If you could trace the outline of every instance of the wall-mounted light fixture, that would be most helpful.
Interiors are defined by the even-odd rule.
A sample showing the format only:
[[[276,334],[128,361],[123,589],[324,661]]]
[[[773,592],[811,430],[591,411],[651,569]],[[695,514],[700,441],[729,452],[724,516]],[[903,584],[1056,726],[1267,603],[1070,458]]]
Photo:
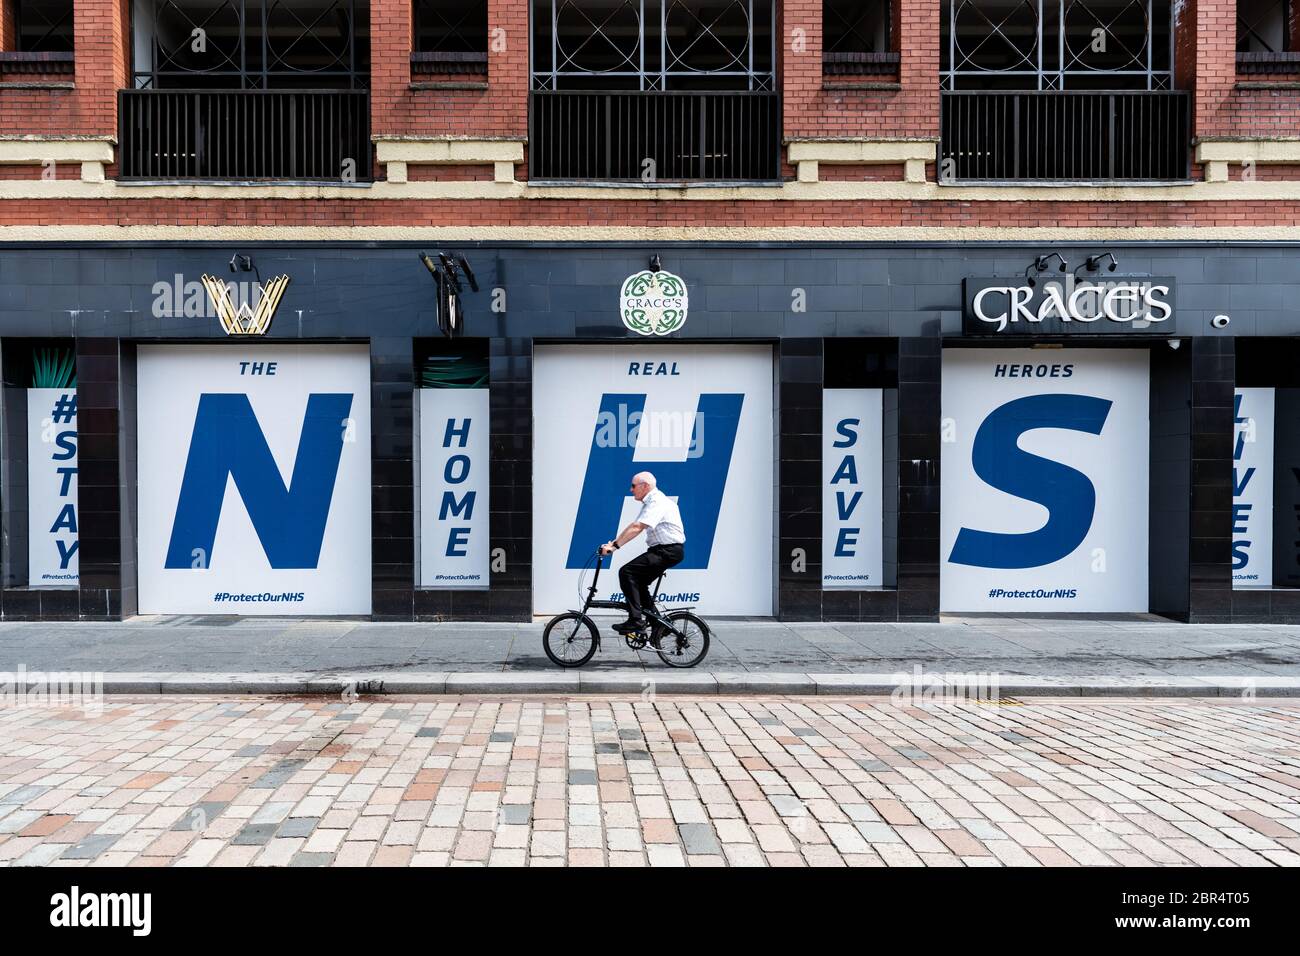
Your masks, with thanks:
[[[260,284],[260,274],[249,255],[235,253],[231,258],[229,262],[229,270],[233,273],[252,271],[257,277]]]
[[[1103,254],[1088,256],[1084,261],[1083,266],[1089,272],[1097,272],[1100,268],[1101,263],[1106,260],[1110,260],[1106,271],[1111,272],[1115,272],[1118,266],[1118,261],[1113,253],[1108,252]]]
[[[660,255],[655,254],[650,257],[649,264],[650,271],[654,272],[658,272],[662,271],[662,263]]]
[[[479,292],[479,287],[475,276],[465,257],[440,252],[432,256],[422,252],[418,257],[435,281],[437,302],[436,306],[438,327],[446,337],[453,337],[463,331],[463,313],[460,301],[462,290],[462,277],[472,292]]]
[[[1060,253],[1054,252],[1049,254],[1041,254],[1035,257],[1034,261],[1026,268],[1025,276],[1030,286],[1034,286],[1036,282],[1034,276],[1029,274],[1031,270],[1040,273],[1046,271],[1051,260],[1055,259],[1059,261],[1058,271],[1063,272],[1067,271],[1068,266],[1066,261]]]

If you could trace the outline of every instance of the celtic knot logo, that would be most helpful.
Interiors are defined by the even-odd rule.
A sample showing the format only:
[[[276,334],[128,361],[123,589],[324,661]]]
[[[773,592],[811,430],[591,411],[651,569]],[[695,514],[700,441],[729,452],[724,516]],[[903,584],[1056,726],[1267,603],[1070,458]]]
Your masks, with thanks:
[[[621,291],[621,315],[624,326],[642,336],[664,336],[676,331],[684,325],[687,317],[688,299],[685,281],[676,275],[665,271],[642,271],[629,276],[623,284]]]

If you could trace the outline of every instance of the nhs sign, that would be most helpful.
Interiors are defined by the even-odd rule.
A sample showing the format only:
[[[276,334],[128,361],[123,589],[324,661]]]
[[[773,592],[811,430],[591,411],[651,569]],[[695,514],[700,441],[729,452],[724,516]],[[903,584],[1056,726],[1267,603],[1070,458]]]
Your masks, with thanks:
[[[630,476],[644,470],[655,474],[659,488],[678,503],[686,534],[683,562],[669,572],[659,599],[666,604],[692,604],[711,614],[771,615],[772,611],[772,526],[774,471],[772,429],[773,389],[772,351],[769,346],[647,344],[537,346],[534,358],[533,569],[535,614],[550,614],[575,606],[580,579],[594,549],[635,519],[640,508],[630,494]],[[614,569],[645,551],[644,534],[612,556]],[[600,600],[617,598],[618,575],[602,572]]]
[[[140,613],[203,613],[253,615],[368,614],[371,598],[369,357],[365,346],[256,346],[237,348],[218,346],[141,346],[138,351],[137,397],[138,419],[139,599]]]

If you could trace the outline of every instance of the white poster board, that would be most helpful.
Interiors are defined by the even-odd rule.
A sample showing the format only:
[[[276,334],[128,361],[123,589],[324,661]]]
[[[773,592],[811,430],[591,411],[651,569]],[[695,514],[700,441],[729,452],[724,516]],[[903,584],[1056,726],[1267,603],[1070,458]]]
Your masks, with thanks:
[[[489,388],[460,389],[427,389],[419,389],[420,586],[429,588],[450,589],[487,588],[489,583]]]
[[[78,462],[77,393],[76,388],[32,388],[27,390],[28,480],[28,584],[38,588],[76,587],[79,582],[79,559],[77,474]]]
[[[609,540],[636,517],[640,508],[631,495],[630,478],[641,469],[655,473],[661,490],[680,505],[686,538],[684,563],[669,572],[659,599],[667,605],[696,605],[704,614],[769,615],[773,612],[773,350],[767,345],[696,345],[643,343],[634,345],[544,345],[534,349],[533,570],[535,614],[552,614],[575,606],[582,567],[599,544]],[[601,574],[598,598],[608,600],[620,594],[616,568],[644,551],[643,535],[617,552]]]
[[[941,548],[941,611],[1139,612],[1148,610],[1149,495],[1149,356],[1145,350],[1068,348],[1055,350],[965,348],[944,350],[942,391]]]
[[[882,486],[883,396],[882,389],[824,389],[823,396],[822,459],[822,564],[824,589],[849,589],[881,586],[883,582],[883,491]]]
[[[206,613],[250,615],[369,614],[371,607],[371,467],[369,354],[365,346],[251,344],[246,346],[140,345],[138,352],[139,604],[141,613]]]
[[[1273,585],[1274,431],[1275,408],[1274,388],[1249,387],[1235,389],[1234,416],[1232,559],[1233,588],[1267,588]]]

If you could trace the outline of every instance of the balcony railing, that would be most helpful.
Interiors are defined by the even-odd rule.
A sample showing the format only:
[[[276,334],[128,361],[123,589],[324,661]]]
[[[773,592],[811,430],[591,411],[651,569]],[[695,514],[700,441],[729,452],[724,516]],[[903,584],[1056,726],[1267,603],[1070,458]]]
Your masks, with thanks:
[[[1190,96],[1184,91],[1086,92],[1035,91],[1031,92],[960,91],[942,93],[939,181],[1038,181],[1042,182],[1163,181],[1186,180],[1190,175]]]
[[[368,92],[361,90],[124,90],[119,92],[120,178],[130,180],[195,180],[366,181],[372,177]]]
[[[765,182],[779,179],[780,99],[776,92],[628,92],[538,91],[531,93],[529,153],[530,179],[660,183],[671,182]]]

